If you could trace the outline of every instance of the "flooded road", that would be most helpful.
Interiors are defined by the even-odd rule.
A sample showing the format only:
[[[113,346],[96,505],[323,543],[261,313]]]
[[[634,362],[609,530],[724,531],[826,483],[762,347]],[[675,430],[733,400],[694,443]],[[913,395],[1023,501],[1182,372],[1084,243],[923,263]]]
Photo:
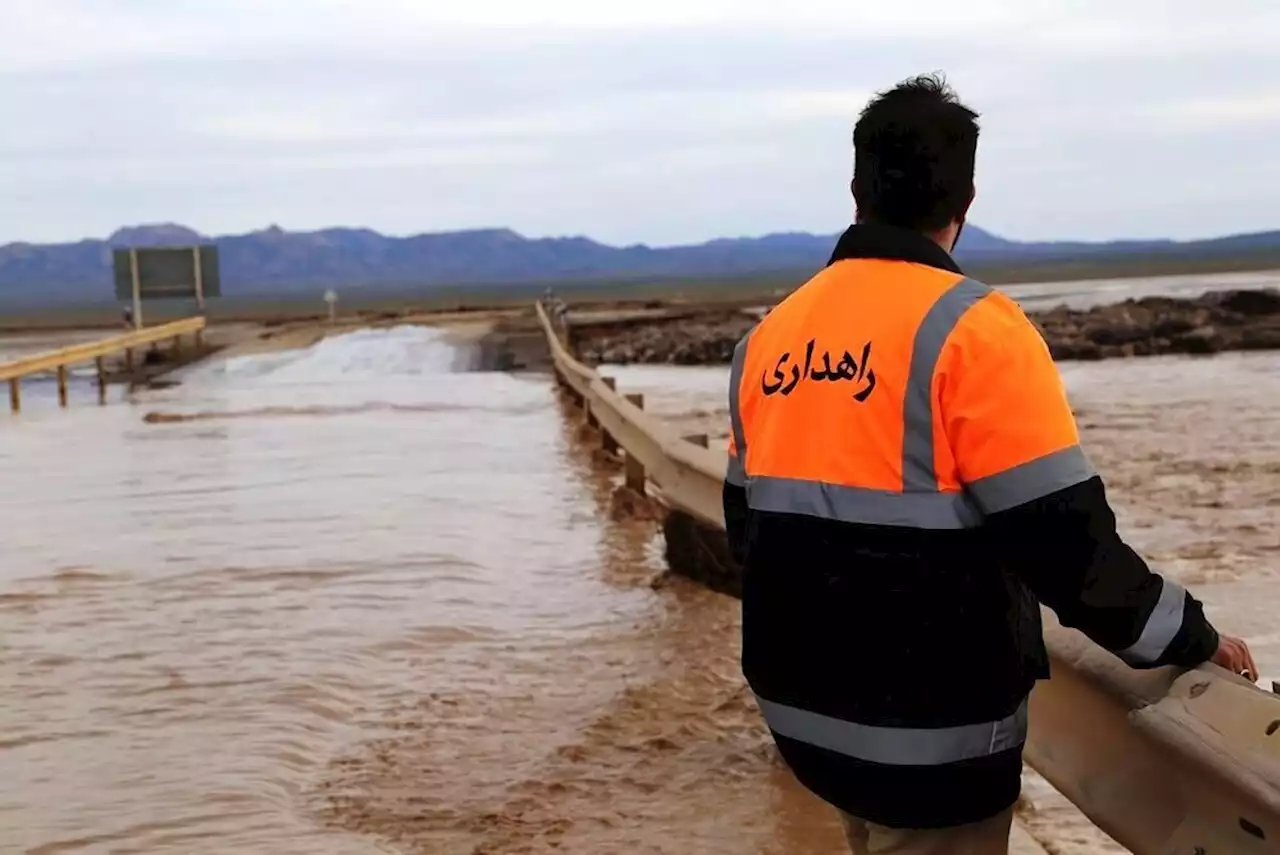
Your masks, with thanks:
[[[658,587],[661,544],[651,523],[609,521],[610,484],[575,440],[546,377],[457,372],[464,358],[430,329],[401,328],[332,338],[309,350],[243,357],[188,370],[181,385],[98,408],[88,381],[72,388],[72,410],[59,411],[47,383],[30,382],[23,417],[0,422],[0,508],[5,520],[0,579],[0,851],[8,853],[293,853],[349,855],[376,852],[819,852],[839,838],[827,818],[812,828],[812,805],[774,766],[737,672],[735,605],[678,580]]]
[[[825,853],[842,851],[837,825],[777,764],[738,671],[738,604],[662,574],[661,541],[652,522],[610,519],[611,478],[595,470],[545,377],[461,372],[468,359],[432,329],[401,328],[343,335],[306,350],[248,356],[188,369],[181,385],[97,407],[89,380],[73,382],[71,411],[59,412],[50,387],[31,382],[21,419],[0,420],[0,509],[5,519],[0,565],[0,853],[138,853],[362,855],[366,853]],[[1108,479],[1125,530],[1154,563],[1196,586],[1216,621],[1256,643],[1264,670],[1280,668],[1280,642],[1267,604],[1280,603],[1278,511],[1280,504],[1280,357],[1235,353],[1203,360],[1152,359],[1065,367],[1090,452]],[[725,370],[636,367],[608,372],[682,426],[722,434]],[[1118,852],[1032,775],[1022,823],[1060,855]]]

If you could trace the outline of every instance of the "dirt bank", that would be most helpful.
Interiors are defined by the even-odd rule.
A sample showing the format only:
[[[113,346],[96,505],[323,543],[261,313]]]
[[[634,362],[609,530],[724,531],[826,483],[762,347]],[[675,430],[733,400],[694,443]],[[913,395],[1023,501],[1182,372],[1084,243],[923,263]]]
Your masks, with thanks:
[[[1080,311],[1063,306],[1030,315],[1042,330],[1056,360],[1094,360],[1118,357],[1170,354],[1205,354],[1227,351],[1280,349],[1280,290],[1227,290],[1192,298],[1146,297]],[[709,310],[694,317],[639,319],[575,325],[574,344],[588,362],[596,364],[727,364],[731,359],[734,345],[756,322],[749,314],[735,310]]]

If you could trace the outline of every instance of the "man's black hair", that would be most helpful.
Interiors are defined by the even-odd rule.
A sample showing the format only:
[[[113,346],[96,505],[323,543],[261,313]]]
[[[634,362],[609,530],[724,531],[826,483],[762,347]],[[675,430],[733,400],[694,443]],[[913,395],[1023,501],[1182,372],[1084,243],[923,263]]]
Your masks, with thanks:
[[[978,133],[977,114],[961,103],[940,74],[915,76],[876,96],[863,110],[854,128],[855,170],[853,189],[860,222],[897,226],[923,232],[937,232],[963,217],[974,191],[974,171]]]

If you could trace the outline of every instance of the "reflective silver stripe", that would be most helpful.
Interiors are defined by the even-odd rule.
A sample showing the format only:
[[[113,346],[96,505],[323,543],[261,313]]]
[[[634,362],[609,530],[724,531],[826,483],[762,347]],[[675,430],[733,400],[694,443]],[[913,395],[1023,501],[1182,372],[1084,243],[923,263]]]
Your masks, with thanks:
[[[728,464],[726,474],[726,480],[729,484],[740,487],[745,487],[747,483],[745,470],[741,461],[740,457],[730,454],[728,458]]]
[[[740,406],[740,394],[750,332],[737,343],[734,351],[729,382],[729,406],[732,430],[737,454],[740,461],[745,461],[747,452],[745,433]]]
[[[966,488],[984,513],[988,514],[1006,510],[1088,480],[1097,474],[1082,448],[1077,444],[967,484]]]
[[[1178,584],[1162,576],[1162,589],[1157,604],[1147,619],[1139,638],[1133,645],[1117,654],[1129,664],[1146,665],[1156,662],[1168,647],[1182,626],[1185,605],[1186,591]]]
[[[932,382],[943,347],[964,314],[976,303],[991,292],[990,287],[966,277],[940,296],[925,315],[915,335],[904,398],[903,471],[903,491],[937,491],[938,483],[935,469]]]
[[[905,493],[835,485],[823,482],[755,475],[749,479],[747,485],[748,505],[755,510],[799,514],[844,522],[932,529],[957,529],[977,527],[983,516],[964,493],[925,492]]]
[[[898,766],[936,766],[993,755],[1023,745],[1027,736],[1027,700],[1023,702],[1013,714],[994,722],[939,728],[901,728],[858,724],[788,706],[756,697],[768,726],[777,734],[847,756],[873,763]]]
[[[903,492],[843,486],[821,482],[775,477],[751,476],[747,485],[749,507],[758,510],[801,514],[845,522],[930,529],[958,529],[976,527],[983,517],[971,498],[961,493],[939,492],[934,457],[932,381],[942,349],[963,315],[992,289],[966,277],[944,292],[928,310],[915,336],[903,404],[904,421],[902,474]],[[731,381],[730,407],[734,418],[735,441],[742,456],[745,445],[737,400],[748,341],[744,338],[735,350]]]

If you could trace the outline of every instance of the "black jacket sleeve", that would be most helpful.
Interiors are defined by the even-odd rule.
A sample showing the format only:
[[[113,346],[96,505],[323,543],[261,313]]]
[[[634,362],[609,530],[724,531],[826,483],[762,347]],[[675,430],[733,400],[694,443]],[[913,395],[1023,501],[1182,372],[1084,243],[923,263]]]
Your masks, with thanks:
[[[723,491],[723,509],[730,552],[736,563],[741,566],[745,563],[747,550],[747,521],[749,512],[745,488],[725,481]]]
[[[1120,539],[1102,480],[1098,476],[1018,506],[988,516],[986,521],[997,547],[1039,600],[1053,610],[1065,626],[1076,628],[1138,669],[1169,665],[1193,667],[1209,659],[1218,647],[1218,635],[1204,615],[1202,604],[1176,584],[1151,571],[1141,557]]]

